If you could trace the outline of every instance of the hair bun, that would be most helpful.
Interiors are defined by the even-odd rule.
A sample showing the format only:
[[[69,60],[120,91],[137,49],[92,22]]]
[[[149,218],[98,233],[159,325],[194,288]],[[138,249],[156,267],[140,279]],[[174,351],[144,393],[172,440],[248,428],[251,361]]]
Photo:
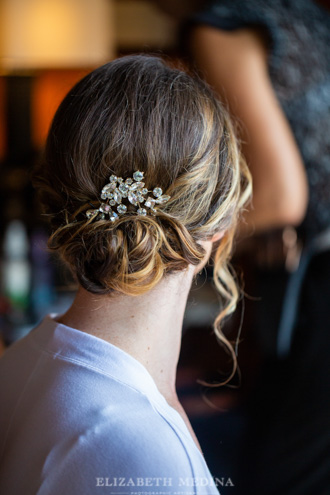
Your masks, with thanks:
[[[108,220],[101,220],[94,222],[75,222],[55,230],[49,241],[49,248],[58,251],[62,257],[68,264],[82,286],[88,291],[98,294],[105,294],[116,291],[129,295],[139,295],[153,288],[161,279],[166,271],[178,271],[187,268],[188,264],[198,264],[204,256],[204,250],[192,238],[187,229],[176,220],[163,213],[159,213],[156,217],[129,215],[122,217],[113,224]]]
[[[91,72],[70,91],[56,113],[48,137],[44,157],[36,170],[34,182],[41,194],[46,212],[51,216],[54,232],[49,241],[50,248],[56,250],[68,264],[81,285],[91,293],[106,294],[114,291],[131,295],[139,295],[153,288],[163,276],[199,263],[204,257],[204,251],[200,244],[200,240],[209,240],[217,232],[226,232],[217,250],[214,262],[214,281],[224,303],[214,327],[219,339],[231,349],[221,333],[220,321],[235,308],[239,296],[235,281],[227,265],[230,255],[238,213],[250,194],[249,171],[241,157],[230,119],[212,90],[201,80],[175,68],[168,67],[160,58],[142,55],[119,58]],[[144,171],[148,190],[159,186],[171,199],[153,216],[134,213],[126,202],[127,212],[112,222],[107,210],[104,221],[98,213],[92,220],[86,217],[86,205],[89,201],[98,208],[100,203],[100,194],[112,174],[123,178],[132,177],[134,171]]]

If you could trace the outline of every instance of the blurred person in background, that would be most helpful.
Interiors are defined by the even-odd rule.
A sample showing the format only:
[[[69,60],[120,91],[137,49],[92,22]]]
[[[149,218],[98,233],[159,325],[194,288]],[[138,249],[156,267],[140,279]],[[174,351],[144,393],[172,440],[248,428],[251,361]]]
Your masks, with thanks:
[[[195,11],[189,13],[188,3],[177,8],[173,2],[158,2],[169,12],[187,20],[185,34],[193,60],[206,79],[227,102],[240,127],[244,153],[253,176],[254,188],[253,206],[246,217],[247,225],[240,228],[257,234],[283,228],[284,242],[288,247],[280,278],[272,279],[273,271],[265,265],[258,272],[256,295],[262,297],[258,307],[260,331],[265,335],[276,322],[276,345],[272,351],[267,353],[256,392],[251,398],[250,425],[242,470],[249,482],[241,492],[245,494],[284,495],[330,494],[330,306],[330,136],[329,129],[330,107],[330,15],[328,3],[313,1],[220,0],[196,2]],[[285,249],[275,253],[274,266]],[[274,308],[280,308],[274,319]],[[284,264],[292,273],[287,275]]]

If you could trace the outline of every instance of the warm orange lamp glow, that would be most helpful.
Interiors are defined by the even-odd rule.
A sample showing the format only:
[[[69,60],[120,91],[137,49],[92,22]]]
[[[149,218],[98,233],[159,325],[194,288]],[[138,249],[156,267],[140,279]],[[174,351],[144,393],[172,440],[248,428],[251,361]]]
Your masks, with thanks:
[[[60,103],[71,87],[90,71],[88,70],[78,70],[55,70],[43,71],[36,77],[32,97],[32,139],[34,147],[38,149],[43,146],[53,117]]]
[[[56,68],[92,67],[101,64],[113,57],[114,53],[113,43],[112,8],[112,0],[0,0],[0,68],[4,71],[13,71],[25,69]]]
[[[32,144],[37,148],[43,145],[52,118],[60,102],[70,88],[84,75],[92,69],[112,59],[115,54],[114,39],[113,0],[0,0],[0,75],[33,75],[33,81],[31,98]],[[5,154],[5,127],[3,110],[5,85],[4,81],[0,81],[0,160]]]

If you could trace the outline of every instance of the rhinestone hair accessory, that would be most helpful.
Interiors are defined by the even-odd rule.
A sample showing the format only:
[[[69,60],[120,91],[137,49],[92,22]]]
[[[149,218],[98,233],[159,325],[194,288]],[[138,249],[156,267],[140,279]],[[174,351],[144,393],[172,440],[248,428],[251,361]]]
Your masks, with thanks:
[[[146,216],[149,212],[154,215],[157,211],[156,206],[164,204],[171,198],[167,195],[163,195],[163,191],[160,187],[156,187],[151,191],[145,188],[144,177],[144,173],[139,171],[135,171],[132,178],[123,179],[112,174],[109,179],[110,182],[104,186],[101,192],[101,203],[98,209],[90,209],[85,212],[88,219],[95,218],[104,219],[108,218],[113,222],[121,216],[126,214],[128,210],[125,202],[138,208],[136,210],[137,215]],[[147,194],[152,193],[153,197]]]

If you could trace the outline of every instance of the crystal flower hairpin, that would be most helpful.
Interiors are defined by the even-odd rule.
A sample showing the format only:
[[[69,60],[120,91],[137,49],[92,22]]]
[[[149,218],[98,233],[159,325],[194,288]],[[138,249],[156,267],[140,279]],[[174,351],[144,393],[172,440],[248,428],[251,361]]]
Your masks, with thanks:
[[[123,179],[112,174],[109,179],[110,182],[104,186],[101,192],[101,203],[98,209],[90,209],[85,212],[88,219],[93,218],[106,219],[107,215],[112,222],[127,212],[127,206],[125,202],[137,207],[137,215],[146,216],[148,212],[155,214],[157,211],[156,206],[164,204],[171,198],[167,195],[163,195],[163,190],[159,187],[155,187],[151,192],[146,188],[143,181],[144,173],[139,171],[135,171],[132,178]],[[152,193],[153,197],[147,194]]]

